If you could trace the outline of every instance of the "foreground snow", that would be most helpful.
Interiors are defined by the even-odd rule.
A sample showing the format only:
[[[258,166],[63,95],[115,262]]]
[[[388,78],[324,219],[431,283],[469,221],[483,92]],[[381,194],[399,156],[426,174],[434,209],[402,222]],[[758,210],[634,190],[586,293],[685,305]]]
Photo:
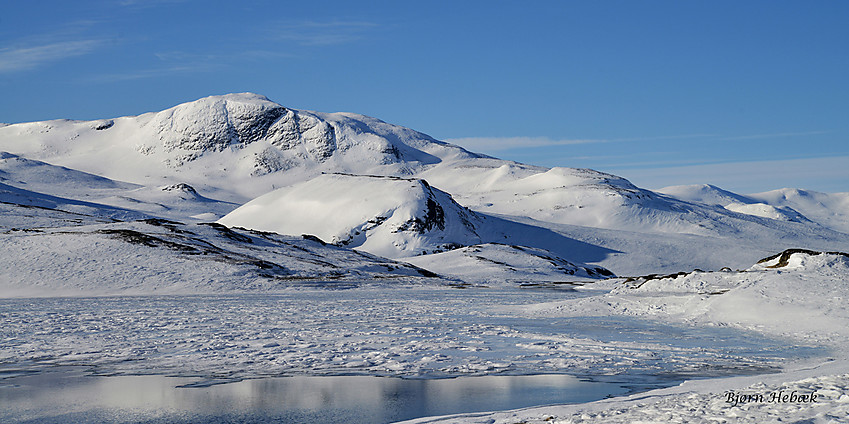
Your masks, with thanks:
[[[644,422],[846,422],[849,411],[849,329],[849,314],[844,305],[849,292],[849,256],[842,254],[819,254],[789,251],[764,261],[744,272],[694,273],[663,277],[651,276],[626,280],[604,295],[522,307],[528,316],[623,315],[687,323],[691,325],[744,328],[781,337],[789,345],[814,344],[830,348],[828,357],[786,363],[781,373],[765,375],[688,381],[678,386],[625,397],[579,405],[532,408],[517,411],[422,419],[411,422],[502,423],[569,423],[592,422],[619,423]]]
[[[804,372],[791,372],[770,376],[691,381],[676,387],[585,404],[564,406],[552,406],[494,413],[457,415],[449,417],[435,417],[404,421],[409,424],[416,423],[512,424],[517,423],[533,424],[618,423],[624,424],[637,423],[772,423],[785,422],[808,423],[846,423],[849,411],[849,374],[837,374],[817,375],[823,372],[836,372],[845,371],[846,362]],[[799,378],[805,374],[817,376]]]
[[[677,386],[592,403],[420,419],[413,422],[504,423],[527,422],[711,422],[720,421],[767,422],[783,420],[842,423],[849,406],[849,314],[843,306],[848,293],[849,259],[845,255],[787,251],[741,272],[691,273],[665,277],[620,278],[561,290],[510,287],[461,289],[417,279],[401,283],[379,278],[364,279],[344,291],[291,286],[270,294],[223,293],[218,295],[16,299],[0,299],[0,316],[6,324],[0,330],[0,368],[7,377],[62,366],[81,366],[97,375],[156,374],[202,377],[201,385],[280,375],[373,375],[435,378],[467,375],[565,373],[604,380],[612,378],[635,387],[665,386],[696,377]],[[816,402],[751,400],[751,394],[767,398],[780,391],[782,395],[817,395]],[[216,227],[170,225],[198,234],[202,228],[220,232]],[[258,236],[250,233],[233,233],[234,238]],[[138,231],[152,224],[136,223]]]

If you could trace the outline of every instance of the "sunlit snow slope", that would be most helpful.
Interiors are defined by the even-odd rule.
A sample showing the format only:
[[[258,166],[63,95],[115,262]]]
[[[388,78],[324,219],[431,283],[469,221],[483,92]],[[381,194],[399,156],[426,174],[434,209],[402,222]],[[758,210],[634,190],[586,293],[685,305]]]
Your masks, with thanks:
[[[849,250],[845,210],[847,196],[787,190],[747,196],[718,191],[709,196],[724,197],[717,201],[679,191],[662,194],[636,187],[624,178],[587,169],[544,168],[478,155],[412,130],[353,113],[321,113],[287,108],[258,94],[244,93],[208,97],[159,112],[87,122],[60,120],[0,126],[0,148],[6,160],[48,164],[78,183],[78,188],[52,188],[9,177],[0,182],[17,189],[170,219],[215,220],[256,199],[221,222],[248,228],[271,228],[289,234],[313,234],[330,242],[398,258],[482,243],[494,242],[545,249],[570,262],[599,264],[620,275],[694,268],[740,267],[766,254],[797,246],[819,250]],[[433,219],[439,209],[427,207],[428,199],[439,204],[445,214],[444,229]],[[268,212],[247,213],[262,203]],[[375,177],[399,177],[376,183]],[[347,178],[326,176],[339,173],[350,174]],[[287,212],[285,221],[275,209]],[[13,172],[24,176],[22,165]],[[403,184],[418,185],[411,192]]]
[[[432,188],[424,180],[393,177],[359,176],[343,174],[324,174],[310,180],[275,190],[249,202],[219,220],[222,224],[293,235],[310,234],[330,243],[353,247],[387,257],[409,256],[449,250],[460,246],[479,243],[481,239],[477,232],[482,221],[481,217],[454,202],[448,194]]]

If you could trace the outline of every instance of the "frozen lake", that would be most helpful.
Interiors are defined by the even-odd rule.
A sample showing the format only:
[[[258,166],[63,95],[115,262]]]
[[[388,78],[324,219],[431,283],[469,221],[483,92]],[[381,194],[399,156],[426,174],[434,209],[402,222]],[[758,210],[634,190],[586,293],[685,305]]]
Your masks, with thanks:
[[[384,422],[422,416],[515,408],[547,404],[584,402],[675,383],[685,378],[772,372],[785,360],[817,353],[814,349],[788,346],[787,342],[729,328],[673,326],[652,321],[618,317],[551,318],[522,316],[511,312],[528,305],[593,294],[559,290],[493,289],[457,289],[446,287],[379,285],[342,290],[300,289],[273,294],[251,294],[131,297],[0,299],[0,398],[4,406],[0,421],[41,422],[303,421]]]
[[[0,422],[78,423],[115,422],[312,422],[381,423],[426,416],[516,408],[530,405],[583,402],[625,393],[627,389],[618,384],[581,381],[574,377],[563,375],[461,377],[453,379],[424,380],[359,376],[269,378],[201,387],[179,387],[193,384],[198,379],[155,376],[127,376],[101,377],[83,376],[78,371],[64,370],[5,379],[0,387]]]

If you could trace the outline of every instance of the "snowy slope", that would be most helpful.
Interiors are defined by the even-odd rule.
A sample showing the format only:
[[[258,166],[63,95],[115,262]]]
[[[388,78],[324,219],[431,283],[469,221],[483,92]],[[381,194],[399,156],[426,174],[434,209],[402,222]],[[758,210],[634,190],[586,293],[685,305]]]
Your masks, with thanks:
[[[74,200],[21,189],[0,183],[0,202],[15,206],[19,205],[24,207],[44,209],[54,211],[59,211],[99,218],[107,220],[128,220],[146,218],[146,215],[137,211],[88,202]],[[13,227],[16,223],[10,223]]]
[[[718,205],[732,211],[779,220],[799,222],[811,221],[840,232],[849,233],[849,211],[849,193],[822,193],[813,191],[787,188],[756,194],[741,195],[710,185],[687,185],[666,187],[657,191],[681,200],[709,205]]]
[[[150,187],[127,183],[11,154],[7,152],[0,152],[0,186],[3,193],[0,197],[0,201],[33,206],[45,207],[72,212],[92,213],[97,208],[101,216],[113,216],[117,219],[139,219],[148,215],[180,219],[196,216],[203,220],[214,220],[236,208],[237,204],[210,199],[200,195],[189,185],[181,183]]]
[[[759,216],[748,209],[744,212],[681,200],[636,187],[624,178],[587,169],[554,168],[546,169],[485,159],[474,159],[455,167],[463,171],[454,174],[435,168],[422,174],[434,185],[449,192],[462,204],[476,211],[527,218],[540,222],[649,233],[686,234],[715,237],[733,237],[742,233],[769,233],[773,239],[782,238],[784,234],[822,233],[815,238],[832,239],[844,237],[810,224],[807,219],[790,210]]]
[[[441,251],[465,245],[479,243],[481,239],[476,232],[483,218],[455,203],[450,195],[432,188],[425,180],[339,174],[325,174],[305,182],[278,189],[249,202],[219,220],[221,224],[292,235],[310,234],[328,242],[362,250],[388,257],[400,257]]]
[[[553,253],[543,249],[493,243],[458,248],[447,252],[415,257],[405,258],[407,262],[442,275],[456,278],[468,283],[497,284],[501,283],[522,284],[529,287],[557,287],[558,283],[582,284],[584,282],[613,277],[612,272],[600,267],[573,263],[559,257]],[[568,288],[571,284],[560,286]]]
[[[429,272],[404,264],[303,238],[228,229],[218,224],[188,224],[158,219],[147,219],[139,221],[104,224],[66,226],[59,228],[17,228],[0,233],[0,292],[5,296],[33,296],[127,294],[155,294],[237,292],[268,292],[305,284],[351,287],[376,278],[413,281],[445,282]]]
[[[410,420],[417,423],[541,423],[720,422],[844,422],[849,406],[846,348],[849,344],[849,314],[844,305],[849,292],[849,254],[791,250],[777,254],[741,272],[691,273],[661,277],[648,277],[607,282],[611,291],[606,295],[527,305],[504,307],[505,313],[515,313],[530,318],[623,315],[701,326],[735,327],[781,337],[790,345],[816,345],[829,347],[828,357],[790,363],[782,372],[766,375],[693,380],[677,386],[624,397],[577,405],[545,406],[512,411],[468,414]],[[772,393],[789,395],[794,392],[798,394],[817,392],[817,402],[783,402],[767,401]],[[766,400],[742,401],[739,405],[727,401],[729,394],[761,394]]]
[[[791,208],[798,211],[810,219],[830,228],[849,234],[849,192],[837,193],[824,193],[807,190],[784,188],[779,190],[747,195],[752,198],[779,208],[784,207]]]
[[[210,197],[243,202],[279,187],[314,177],[323,172],[345,172],[381,175],[410,175],[428,164],[436,163],[447,157],[476,157],[461,148],[437,141],[421,133],[364,116],[348,113],[324,114],[286,108],[259,95],[244,93],[208,97],[160,112],[91,122],[65,121],[50,121],[11,125],[0,128],[0,148],[29,158],[42,160],[119,180],[154,186],[186,182]]]
[[[722,325],[754,330],[778,336],[801,338],[810,343],[849,342],[849,313],[844,306],[849,293],[849,285],[845,284],[849,271],[849,253],[825,253],[794,249],[766,258],[744,271],[704,272],[683,272],[665,276],[650,275],[611,282],[612,290],[603,296],[537,305],[526,309],[528,315],[573,316],[603,314],[619,314],[641,316],[651,316],[694,324]]]
[[[711,205],[718,205],[722,206],[730,204],[746,204],[753,203],[754,199],[746,196],[731,192],[710,184],[697,184],[693,185],[670,186],[655,191],[686,201]]]
[[[472,210],[556,232],[562,238],[581,240],[588,249],[641,254],[641,261],[631,261],[626,271],[598,261],[614,259],[621,262],[621,256],[584,255],[618,274],[631,273],[638,263],[646,273],[661,267],[714,268],[714,264],[749,261],[754,257],[738,257],[737,252],[755,247],[757,254],[797,247],[825,250],[848,250],[849,236],[832,230],[845,230],[844,196],[815,202],[770,201],[724,193],[732,202],[718,206],[714,201],[675,198],[636,187],[624,178],[587,169],[543,168],[477,155],[412,130],[353,113],[320,113],[287,108],[257,94],[245,93],[204,98],[160,112],[96,121],[52,121],[0,126],[0,149],[12,154],[143,186],[134,194],[125,193],[102,197],[95,202],[175,219],[194,215],[213,221],[240,205],[274,190],[305,183],[328,172],[426,179],[433,188],[449,193],[457,203]],[[443,241],[465,245],[492,241],[547,249],[570,261],[587,262],[586,258],[570,256],[546,242],[506,240],[499,228],[475,231],[481,240]],[[710,238],[709,246],[731,246],[711,253],[716,259],[707,263],[696,255],[680,253],[693,243],[691,236]],[[186,183],[199,196],[192,201],[190,190],[179,190],[175,199],[160,199],[162,188]],[[641,253],[639,238],[655,240],[664,249]],[[629,249],[616,245],[623,239],[619,231],[625,233]],[[362,218],[334,216],[337,221]]]
[[[564,263],[569,263],[565,258],[578,262],[603,260],[614,251],[576,240],[548,229],[474,212],[456,203],[449,194],[431,187],[426,180],[405,178],[341,174],[324,174],[310,180],[279,189],[246,203],[217,222],[225,225],[293,235],[310,234],[330,243],[393,258],[432,254],[481,243],[506,243],[540,248]],[[426,268],[438,273],[445,271],[444,261],[423,259],[429,264]],[[543,255],[542,250],[527,248],[521,261],[532,261],[533,255]],[[516,264],[528,269],[529,263]]]

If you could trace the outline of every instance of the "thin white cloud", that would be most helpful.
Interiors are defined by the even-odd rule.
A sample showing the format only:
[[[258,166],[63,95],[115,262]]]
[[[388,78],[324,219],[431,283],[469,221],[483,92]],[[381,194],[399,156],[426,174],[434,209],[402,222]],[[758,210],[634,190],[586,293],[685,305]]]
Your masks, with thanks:
[[[177,74],[181,74],[193,72],[204,72],[213,70],[213,66],[175,66],[149,69],[136,69],[121,73],[101,74],[88,77],[83,80],[87,82],[115,82],[136,80],[162,77]]]
[[[0,49],[0,73],[5,73],[21,71],[33,69],[52,62],[60,61],[67,58],[89,54],[104,43],[100,40],[79,40],[75,41],[65,41],[25,47]]]
[[[659,136],[637,137],[633,137],[612,139],[609,141],[616,142],[650,141],[672,140],[695,139],[700,139],[704,138],[717,137],[717,135],[715,134],[697,133],[699,134],[685,134],[679,135]]]
[[[122,0],[117,3],[121,6],[127,7],[146,8],[156,7],[162,5],[174,4],[179,3],[183,3],[191,0]]]
[[[224,54],[220,53],[208,54],[179,51],[160,52],[153,55],[163,62],[174,64],[183,64],[187,66],[205,63],[221,63],[225,62],[238,63],[244,60],[265,60],[285,58],[290,58],[294,56],[284,52],[269,50],[247,50]]]
[[[588,138],[562,139],[554,139],[547,137],[478,137],[448,138],[443,140],[471,150],[494,151],[500,151],[518,148],[532,148],[558,146],[620,142],[634,142],[668,140],[676,140],[717,137],[715,134],[685,134],[681,135],[637,137],[604,139]]]
[[[520,148],[531,148],[551,146],[557,146],[581,144],[603,143],[610,141],[602,139],[559,139],[557,140],[546,137],[467,137],[463,138],[454,138],[444,139],[445,142],[458,145],[473,151],[499,151]]]
[[[702,133],[673,135],[600,139],[587,138],[565,139],[554,139],[547,137],[476,137],[448,138],[443,140],[450,143],[456,144],[473,151],[491,152],[502,151],[520,148],[532,148],[603,143],[638,142],[643,142],[669,140],[679,140],[696,139],[720,141],[746,140],[810,136],[830,133],[828,131],[809,131],[805,132],[790,132],[727,136],[718,134]]]
[[[751,135],[729,136],[720,138],[720,140],[740,140],[763,139],[775,138],[796,137],[818,135],[827,134],[831,131],[808,131],[806,132],[791,132],[777,133],[757,134]]]
[[[782,188],[798,188],[826,192],[849,192],[849,156],[723,163],[654,168],[631,169],[623,168],[609,168],[604,170],[627,178],[640,187],[655,189],[676,185],[701,184],[707,183],[740,193],[749,193],[762,192]]]
[[[292,41],[305,46],[324,46],[350,43],[362,39],[365,32],[378,26],[378,24],[365,21],[343,21],[336,20],[327,22],[309,21],[294,23],[283,23],[275,25],[269,32],[271,38],[286,41]]]

